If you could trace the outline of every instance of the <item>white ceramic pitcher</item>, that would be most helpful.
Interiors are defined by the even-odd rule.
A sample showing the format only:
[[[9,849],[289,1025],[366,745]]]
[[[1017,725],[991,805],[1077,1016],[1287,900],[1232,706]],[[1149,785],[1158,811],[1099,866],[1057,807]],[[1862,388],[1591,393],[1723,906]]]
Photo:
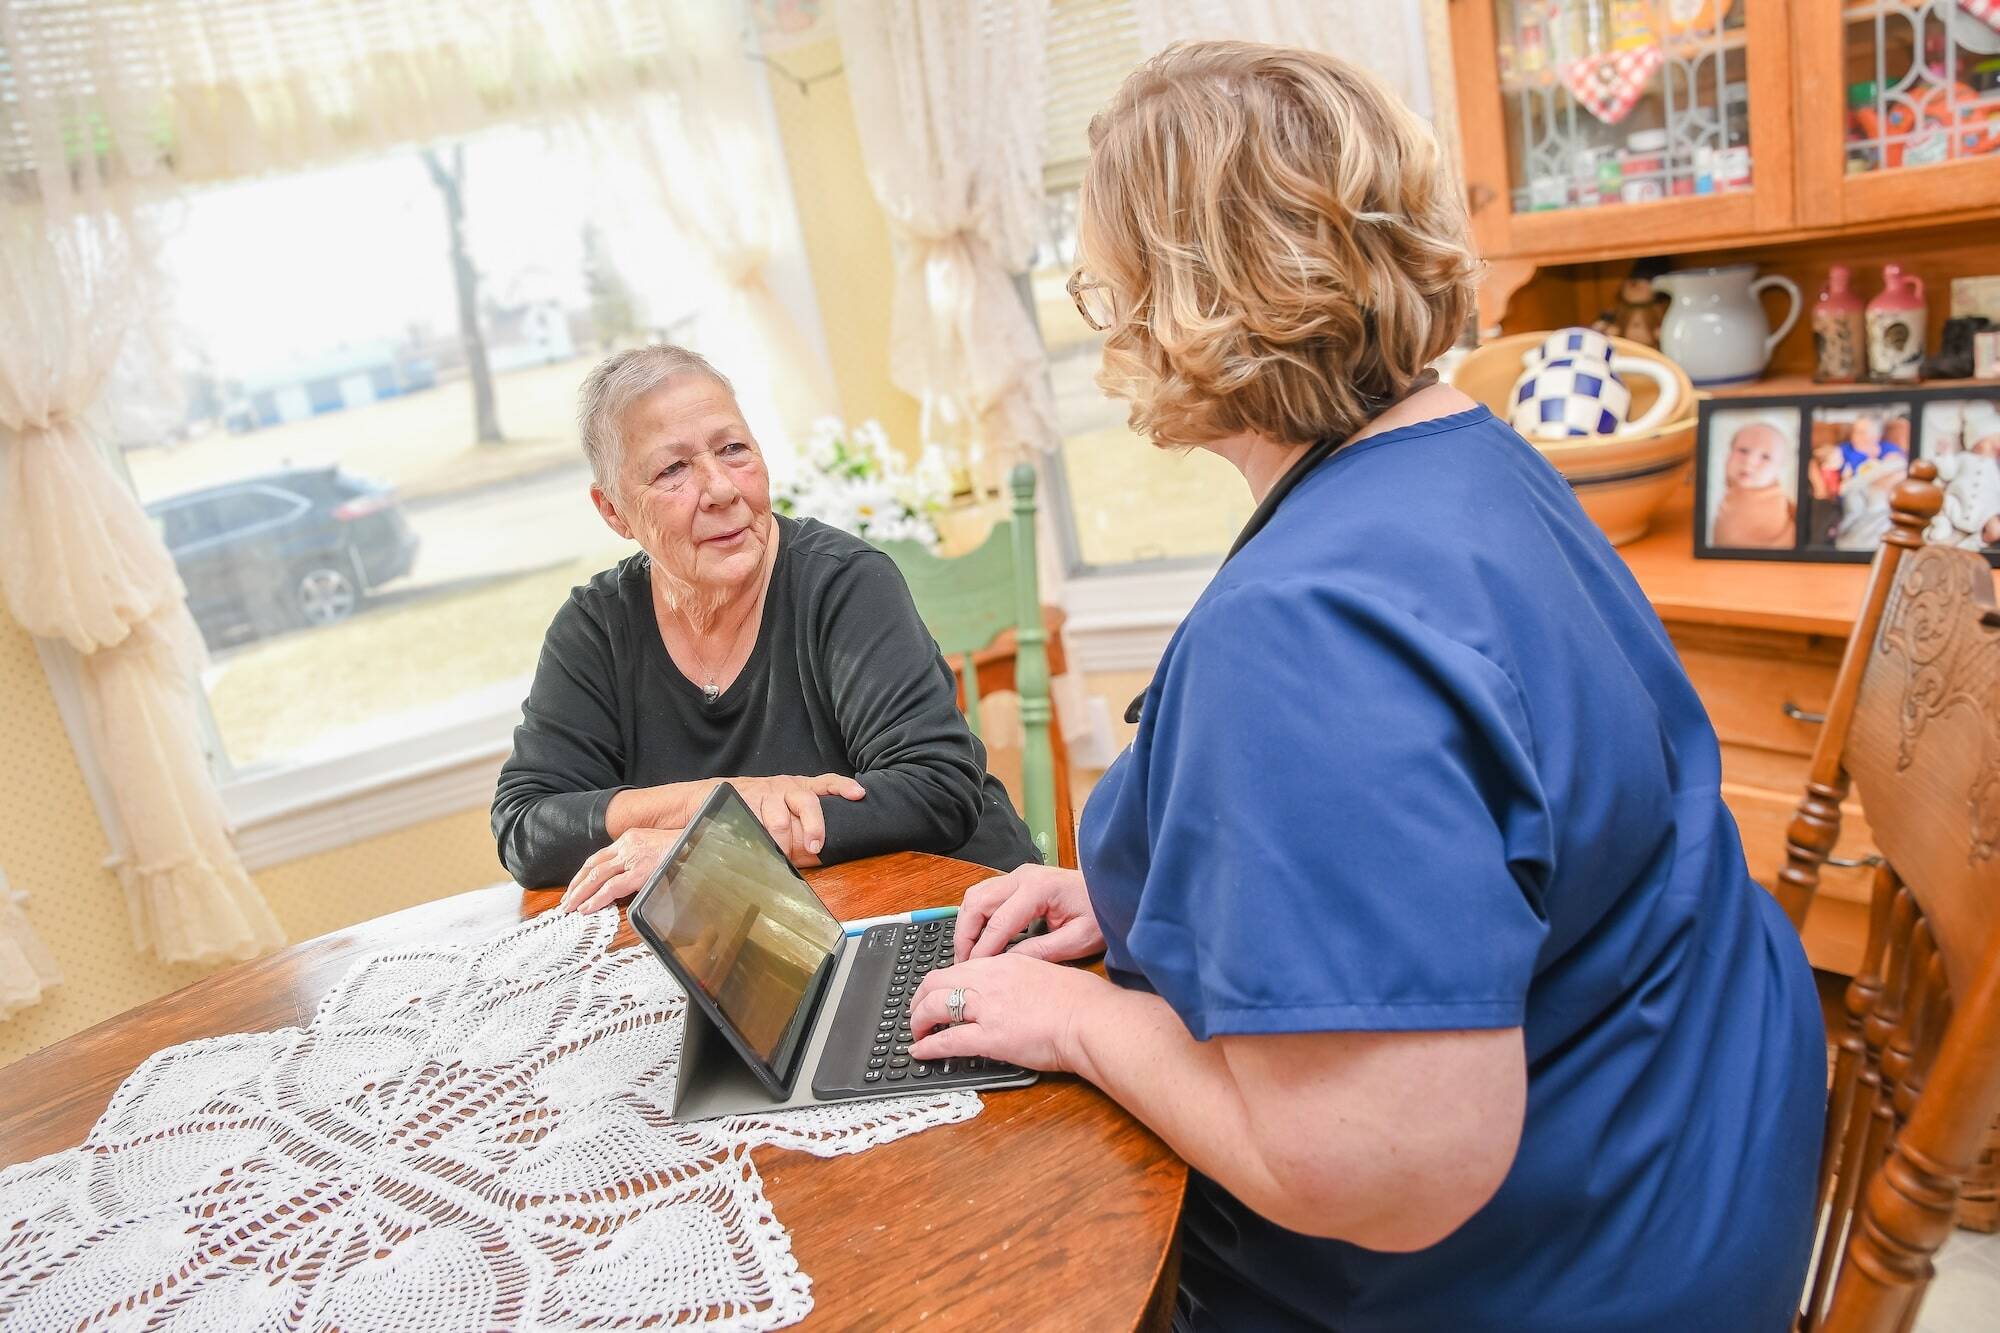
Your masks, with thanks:
[[[1673,298],[1660,331],[1660,350],[1679,364],[1698,387],[1749,381],[1761,376],[1777,343],[1791,330],[1802,309],[1802,296],[1796,284],[1781,275],[1756,276],[1755,265],[1743,264],[1672,272],[1654,278],[1654,286]],[[1788,292],[1792,304],[1776,332],[1772,332],[1757,293],[1772,286]]]

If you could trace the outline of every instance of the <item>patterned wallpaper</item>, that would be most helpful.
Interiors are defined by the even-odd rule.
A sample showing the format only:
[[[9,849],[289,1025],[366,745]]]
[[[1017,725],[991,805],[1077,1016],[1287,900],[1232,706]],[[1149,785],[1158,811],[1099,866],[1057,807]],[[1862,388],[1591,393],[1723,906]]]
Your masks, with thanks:
[[[23,910],[62,968],[63,979],[39,1004],[0,1023],[0,1065],[194,980],[210,969],[160,964],[134,951],[121,886],[104,865],[109,850],[30,637],[0,608],[0,862],[15,887],[30,894]],[[482,809],[464,812],[259,872],[255,875],[290,939],[301,940],[427,900],[503,880]]]

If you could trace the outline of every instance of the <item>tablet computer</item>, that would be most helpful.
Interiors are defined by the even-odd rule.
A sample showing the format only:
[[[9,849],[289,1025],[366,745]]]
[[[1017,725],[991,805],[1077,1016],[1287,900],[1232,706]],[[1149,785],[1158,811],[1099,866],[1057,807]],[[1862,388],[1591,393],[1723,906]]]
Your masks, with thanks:
[[[782,1099],[790,1094],[812,1025],[846,941],[845,928],[810,887],[734,788],[718,782],[683,834],[650,877],[627,911],[632,925],[772,1096]]]

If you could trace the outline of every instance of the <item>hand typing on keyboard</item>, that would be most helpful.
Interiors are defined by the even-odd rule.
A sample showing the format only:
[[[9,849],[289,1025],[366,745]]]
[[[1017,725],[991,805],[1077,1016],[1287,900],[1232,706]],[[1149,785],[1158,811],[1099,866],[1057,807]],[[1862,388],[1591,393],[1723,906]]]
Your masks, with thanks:
[[[917,985],[905,1029],[916,1038],[909,1051],[913,1058],[937,1063],[973,1057],[1001,1061],[1031,1069],[1067,1071],[1076,1068],[1074,1017],[1093,991],[1113,984],[1094,973],[1015,953],[976,958],[929,972]],[[946,1002],[953,987],[965,990],[965,1023],[950,1026]]]
[[[952,962],[955,921],[948,919],[913,923],[889,923],[870,927],[862,937],[854,977],[844,998],[837,1026],[857,1025],[863,1031],[870,1016],[874,1019],[872,1044],[846,1049],[823,1061],[814,1086],[822,1095],[854,1095],[989,1081],[1021,1072],[1011,1065],[976,1054],[927,1059],[913,1051],[912,1005],[927,974]],[[876,1006],[866,1016],[854,1011],[865,1005]]]
[[[1104,941],[1081,872],[1031,864],[973,886],[965,895],[957,920],[954,960],[960,962],[1010,951],[1029,957],[1060,961],[1089,957],[1103,951]],[[1048,932],[1010,945],[1014,937],[1039,918],[1047,921]]]

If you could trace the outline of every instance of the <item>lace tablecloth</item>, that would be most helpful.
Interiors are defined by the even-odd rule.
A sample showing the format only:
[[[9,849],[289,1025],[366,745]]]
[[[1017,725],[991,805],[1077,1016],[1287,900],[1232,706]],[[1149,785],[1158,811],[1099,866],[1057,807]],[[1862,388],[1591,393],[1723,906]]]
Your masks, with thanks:
[[[194,1042],[157,1053],[124,1082],[82,1146],[0,1171],[0,1325],[10,1329],[397,1330],[624,1328],[658,1324],[765,1330],[796,1322],[811,1310],[810,1289],[748,1152],[760,1143],[837,1156],[979,1113],[977,1095],[960,1092],[683,1125],[668,1117],[686,997],[644,948],[607,952],[618,916],[546,915],[483,946],[422,945],[365,958],[324,998],[309,1026]]]

